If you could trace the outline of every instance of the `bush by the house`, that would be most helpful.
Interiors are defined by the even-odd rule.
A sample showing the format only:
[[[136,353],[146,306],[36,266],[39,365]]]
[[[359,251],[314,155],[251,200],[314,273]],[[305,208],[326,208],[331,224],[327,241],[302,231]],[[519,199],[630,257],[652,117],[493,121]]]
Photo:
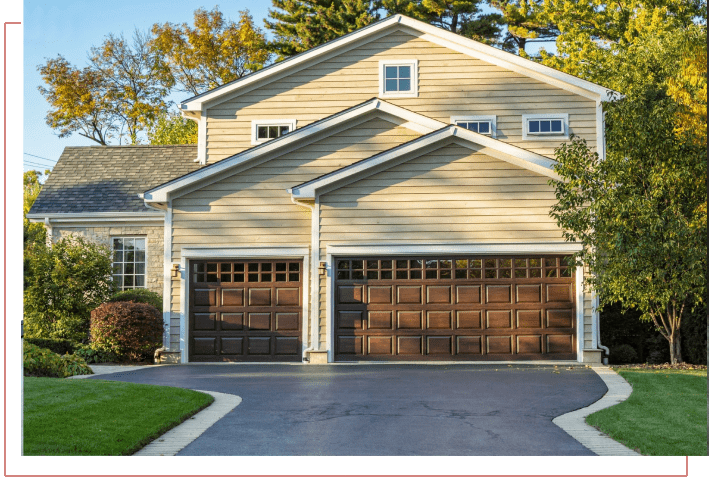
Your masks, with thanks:
[[[60,240],[49,246],[41,242],[29,244],[25,251],[26,267],[24,299],[24,325],[26,337],[62,339],[78,342],[85,342],[88,335],[90,312],[99,305],[109,299],[114,289],[112,277],[112,261],[109,248],[78,237],[69,237]]]
[[[139,361],[152,358],[156,349],[162,346],[163,322],[161,313],[154,307],[147,304],[128,302],[115,302],[103,304],[91,312],[91,325],[90,329],[91,347],[114,353],[119,360]]]
[[[90,345],[82,345],[75,350],[75,354],[85,360],[87,364],[91,364],[113,362],[117,360],[117,358],[115,354],[109,351]]]
[[[82,358],[72,354],[66,354],[61,356],[47,349],[41,348],[28,342],[24,342],[23,347],[23,368],[25,376],[48,377],[54,377],[63,378],[76,375],[93,374],[93,372]]]
[[[73,354],[79,345],[72,341],[47,338],[24,338],[25,343],[30,343],[41,348],[49,350],[59,355],[68,354]]]
[[[627,344],[624,344],[617,346],[610,350],[610,356],[609,361],[613,364],[629,364],[637,362],[638,358],[637,353],[633,347]]]
[[[150,304],[162,312],[163,308],[163,297],[159,294],[146,289],[138,288],[120,292],[114,295],[108,302],[124,302],[131,301],[138,303]]]

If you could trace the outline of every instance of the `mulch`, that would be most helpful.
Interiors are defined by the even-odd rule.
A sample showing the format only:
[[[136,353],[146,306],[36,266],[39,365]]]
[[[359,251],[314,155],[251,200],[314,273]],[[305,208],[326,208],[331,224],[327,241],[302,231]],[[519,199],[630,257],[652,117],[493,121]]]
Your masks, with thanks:
[[[707,365],[698,365],[686,363],[671,364],[669,363],[665,363],[661,364],[634,364],[616,365],[612,365],[612,368],[617,369],[621,368],[624,369],[635,369],[658,370],[668,369],[679,370],[707,370]]]

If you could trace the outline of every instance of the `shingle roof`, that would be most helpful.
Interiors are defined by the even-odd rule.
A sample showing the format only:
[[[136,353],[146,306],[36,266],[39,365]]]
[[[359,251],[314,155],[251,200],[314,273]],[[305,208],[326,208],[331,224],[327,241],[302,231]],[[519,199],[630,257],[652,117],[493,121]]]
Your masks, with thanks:
[[[200,168],[200,164],[194,161],[197,156],[197,145],[174,145],[164,146],[138,145],[136,146],[110,146],[66,147],[44,185],[30,212],[34,214],[47,213],[126,212],[140,212],[151,211],[137,195],[156,186]]]

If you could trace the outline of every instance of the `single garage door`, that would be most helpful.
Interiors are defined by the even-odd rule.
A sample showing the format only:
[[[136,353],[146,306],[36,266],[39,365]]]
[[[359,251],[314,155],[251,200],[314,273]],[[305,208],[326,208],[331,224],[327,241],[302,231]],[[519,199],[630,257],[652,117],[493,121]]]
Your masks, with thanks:
[[[191,261],[190,266],[191,275],[189,305],[189,361],[301,361],[302,315],[302,260],[249,259],[243,260]]]
[[[489,360],[576,359],[576,341],[574,291],[575,287],[574,268],[567,266],[566,258],[560,255],[548,256],[484,256],[338,258],[336,262],[335,285],[335,360]]]

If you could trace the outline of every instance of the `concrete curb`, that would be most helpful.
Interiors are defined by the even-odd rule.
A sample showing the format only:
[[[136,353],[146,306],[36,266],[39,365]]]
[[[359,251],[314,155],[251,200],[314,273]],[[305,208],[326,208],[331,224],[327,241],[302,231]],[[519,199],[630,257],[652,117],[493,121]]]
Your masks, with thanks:
[[[88,366],[93,370],[94,374],[86,375],[80,375],[72,376],[66,379],[81,379],[94,377],[102,375],[127,372],[145,369],[148,368],[160,367],[162,365],[154,365],[132,366],[106,366],[93,364]]]
[[[202,434],[211,426],[241,403],[242,398],[236,395],[207,391],[199,391],[210,395],[215,398],[214,402],[209,406],[195,415],[158,438],[134,454],[134,456],[174,456]]]
[[[584,408],[579,409],[554,418],[552,422],[594,453],[600,456],[640,456],[642,455],[619,443],[586,423],[585,418],[595,412],[607,408],[625,401],[632,392],[632,387],[622,377],[606,366],[593,366],[591,367],[606,384],[608,391],[600,400]]]

